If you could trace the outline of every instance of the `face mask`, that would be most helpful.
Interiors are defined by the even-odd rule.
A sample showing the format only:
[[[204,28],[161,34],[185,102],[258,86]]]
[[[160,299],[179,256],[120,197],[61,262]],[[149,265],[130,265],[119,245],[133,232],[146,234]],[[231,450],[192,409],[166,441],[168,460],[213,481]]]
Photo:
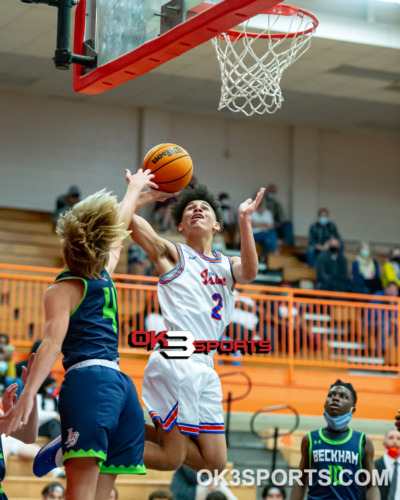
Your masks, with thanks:
[[[267,197],[270,199],[274,199],[275,197],[275,193],[267,193]]]
[[[7,362],[3,361],[0,361],[0,373],[3,373],[7,371],[8,367],[8,366]]]
[[[320,224],[325,225],[328,223],[328,218],[326,217],[320,217],[319,220]]]
[[[325,410],[323,415],[327,423],[330,428],[337,431],[345,428],[352,418],[352,413],[353,407],[350,412],[346,414],[339,416],[333,417],[329,415]]]
[[[391,258],[392,263],[393,262],[400,263],[400,256],[395,256]]]
[[[360,251],[361,256],[365,257],[369,257],[370,254],[370,250],[366,248],[362,248]]]
[[[330,249],[329,250],[332,255],[338,255],[339,253],[339,248],[337,247],[330,247]]]
[[[390,457],[394,459],[396,459],[399,457],[399,453],[400,451],[399,447],[394,446],[392,447],[387,447],[387,452]]]

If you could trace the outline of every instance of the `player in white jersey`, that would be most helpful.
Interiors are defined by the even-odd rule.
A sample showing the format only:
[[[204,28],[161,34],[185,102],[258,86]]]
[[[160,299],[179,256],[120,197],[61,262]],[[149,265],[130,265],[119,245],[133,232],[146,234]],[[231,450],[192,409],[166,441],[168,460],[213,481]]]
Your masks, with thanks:
[[[135,215],[130,226],[132,238],[145,250],[151,260],[157,265],[159,273],[158,297],[167,330],[179,331],[190,330],[197,340],[219,340],[225,328],[231,321],[235,301],[233,291],[236,283],[242,284],[252,282],[258,273],[258,258],[252,230],[251,219],[263,196],[264,188],[260,189],[255,199],[248,199],[239,206],[239,221],[241,236],[241,257],[229,258],[211,249],[214,233],[219,230],[222,218],[219,206],[205,186],[186,189],[173,207],[173,216],[186,241],[186,245],[173,243],[159,236],[143,218]],[[150,468],[165,470],[175,470],[184,463],[196,470],[206,469],[222,471],[226,465],[227,455],[224,428],[221,383],[214,369],[211,355],[194,354],[188,359],[165,359],[156,348],[150,357],[144,375],[142,397],[155,426],[147,426],[144,459],[145,465]],[[160,195],[153,190],[141,195],[138,208],[154,201]]]

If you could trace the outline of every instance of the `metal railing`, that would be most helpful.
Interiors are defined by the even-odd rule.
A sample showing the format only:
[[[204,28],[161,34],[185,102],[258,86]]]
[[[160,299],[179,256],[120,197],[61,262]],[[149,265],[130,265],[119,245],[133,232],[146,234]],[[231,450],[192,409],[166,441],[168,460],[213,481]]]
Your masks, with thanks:
[[[237,286],[238,294],[233,323],[226,329],[230,341],[268,340],[271,344],[270,353],[247,354],[233,359],[266,365],[272,364],[284,367],[288,370],[288,380],[293,381],[295,367],[317,367],[339,369],[366,369],[377,372],[396,372],[400,380],[400,349],[398,338],[400,327],[400,298],[390,297],[251,285]],[[9,333],[14,345],[28,345],[42,337],[44,321],[43,306],[43,293],[60,270],[56,269],[0,264],[0,331]],[[161,314],[157,297],[157,278],[127,275],[113,275],[118,294],[120,329],[120,347],[128,351],[127,336],[133,329],[145,330],[149,314]],[[221,356],[221,359],[232,359],[232,356]]]

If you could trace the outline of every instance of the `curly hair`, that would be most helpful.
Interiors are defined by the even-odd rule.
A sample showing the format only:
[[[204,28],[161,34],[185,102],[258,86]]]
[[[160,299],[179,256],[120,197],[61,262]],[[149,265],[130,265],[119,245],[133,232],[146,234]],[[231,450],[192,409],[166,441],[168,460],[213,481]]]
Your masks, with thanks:
[[[58,219],[56,231],[62,242],[65,262],[70,272],[75,275],[89,279],[94,279],[98,278],[102,270],[107,266],[112,243],[123,239],[131,233],[123,228],[123,223],[118,222],[118,207],[117,198],[103,189],[79,202]]]
[[[339,379],[337,379],[336,382],[335,382],[331,385],[330,390],[334,387],[336,386],[340,386],[344,387],[349,390],[353,398],[354,407],[356,405],[357,401],[357,394],[354,388],[351,383],[346,383],[342,381]]]
[[[201,200],[206,202],[210,205],[214,212],[218,223],[222,224],[222,214],[221,210],[220,205],[217,201],[212,193],[208,189],[205,185],[198,185],[200,186],[186,188],[179,196],[176,203],[173,204],[171,209],[172,211],[172,216],[175,223],[177,227],[182,220],[182,216],[185,209],[187,205],[191,202],[195,200]]]

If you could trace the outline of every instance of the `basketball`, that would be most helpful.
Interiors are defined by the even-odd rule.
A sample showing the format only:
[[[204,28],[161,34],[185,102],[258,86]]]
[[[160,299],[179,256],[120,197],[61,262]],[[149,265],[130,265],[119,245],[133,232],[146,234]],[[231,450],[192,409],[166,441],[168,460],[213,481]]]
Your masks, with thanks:
[[[153,180],[159,187],[160,191],[171,192],[176,192],[181,190],[187,186],[191,179],[193,172],[193,166],[191,158],[186,150],[176,144],[168,143],[163,143],[152,148],[147,154],[143,163],[143,170],[150,169],[155,176]]]

